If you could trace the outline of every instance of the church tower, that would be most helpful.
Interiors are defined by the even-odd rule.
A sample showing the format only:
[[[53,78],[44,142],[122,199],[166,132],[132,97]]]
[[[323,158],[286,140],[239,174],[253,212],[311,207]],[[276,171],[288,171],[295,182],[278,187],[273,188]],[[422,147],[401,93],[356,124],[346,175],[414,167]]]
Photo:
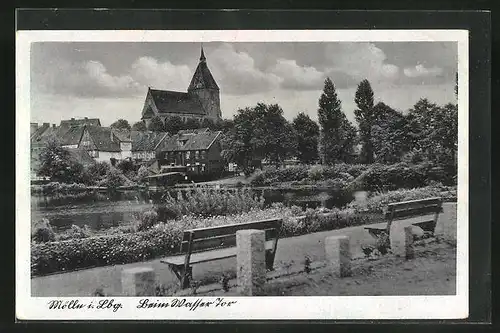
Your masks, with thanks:
[[[221,119],[220,98],[220,90],[211,73],[207,65],[203,49],[201,47],[201,54],[198,65],[193,76],[190,84],[188,88],[188,93],[197,95],[205,111],[207,116],[213,120],[217,120]]]

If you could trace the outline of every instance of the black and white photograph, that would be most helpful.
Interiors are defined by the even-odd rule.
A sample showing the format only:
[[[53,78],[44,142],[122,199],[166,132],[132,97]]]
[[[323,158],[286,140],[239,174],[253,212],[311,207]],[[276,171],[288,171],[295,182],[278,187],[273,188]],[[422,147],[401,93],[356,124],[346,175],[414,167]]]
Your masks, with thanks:
[[[21,198],[16,225],[18,298],[31,304],[17,307],[26,317],[37,319],[130,318],[136,319],[181,318],[264,318],[388,318],[392,316],[462,318],[467,316],[468,243],[467,188],[467,31],[403,31],[390,32],[368,31],[270,31],[266,32],[196,31],[73,32],[69,31],[28,32],[18,37],[17,140],[17,198]],[[290,307],[300,299],[300,310]]]

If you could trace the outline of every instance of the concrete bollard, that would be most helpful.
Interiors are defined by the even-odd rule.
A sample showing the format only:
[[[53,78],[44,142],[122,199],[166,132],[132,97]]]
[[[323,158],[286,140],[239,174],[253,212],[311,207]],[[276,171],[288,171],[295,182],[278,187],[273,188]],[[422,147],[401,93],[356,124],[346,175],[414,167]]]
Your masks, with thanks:
[[[122,294],[129,296],[153,296],[155,292],[155,288],[156,276],[153,268],[149,267],[138,267],[134,268],[126,269],[122,271]]]
[[[265,244],[265,231],[261,230],[241,230],[236,232],[237,258],[237,276],[238,292],[242,295],[250,296],[262,294],[264,284],[266,280]]]
[[[413,249],[414,233],[413,226],[408,226],[404,228],[404,253],[406,260],[413,259],[414,257],[414,247]]]
[[[326,259],[329,265],[335,274],[339,277],[346,277],[351,275],[351,257],[349,240],[349,236],[331,236],[325,238],[325,245]]]

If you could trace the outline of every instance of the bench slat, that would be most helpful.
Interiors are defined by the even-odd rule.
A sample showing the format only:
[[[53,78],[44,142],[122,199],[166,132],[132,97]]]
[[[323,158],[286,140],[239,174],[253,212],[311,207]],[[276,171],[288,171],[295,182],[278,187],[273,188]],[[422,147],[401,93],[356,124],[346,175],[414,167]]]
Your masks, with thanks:
[[[230,247],[232,248],[227,248],[207,251],[195,253],[191,253],[190,264],[195,264],[199,263],[236,257],[236,253],[237,249],[234,247]],[[159,261],[162,263],[179,266],[184,265],[185,255],[178,255],[165,258]],[[271,250],[273,245],[272,242],[266,242],[266,249],[267,251]]]
[[[207,228],[203,228],[188,230],[184,234],[183,241],[187,241],[189,238],[189,233],[192,232],[193,234],[193,240],[212,237],[225,235],[234,234],[239,230],[252,229],[262,230],[269,229],[280,229],[282,223],[281,219],[272,219],[268,220],[254,222],[240,223]]]
[[[191,247],[193,253],[194,252],[208,250],[216,248],[236,247],[236,234],[231,234],[229,235],[224,235],[213,237],[193,240]],[[278,233],[278,229],[266,229],[265,232],[265,237],[266,241],[277,238]],[[189,242],[185,241],[181,243],[181,253],[184,253],[188,251]]]
[[[391,203],[387,205],[388,210],[399,210],[409,208],[416,208],[426,206],[440,205],[442,201],[441,198],[427,198],[429,199],[424,199],[407,201],[401,202]]]
[[[441,205],[433,205],[431,206],[425,206],[421,207],[404,209],[400,210],[388,211],[385,215],[386,218],[400,219],[408,217],[416,216],[420,216],[432,214],[437,213],[442,211],[442,209]]]

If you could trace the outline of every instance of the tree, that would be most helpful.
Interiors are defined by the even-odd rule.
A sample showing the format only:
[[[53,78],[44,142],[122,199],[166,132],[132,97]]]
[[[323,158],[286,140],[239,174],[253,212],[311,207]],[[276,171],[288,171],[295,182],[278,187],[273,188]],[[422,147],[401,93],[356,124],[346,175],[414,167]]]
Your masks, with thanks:
[[[372,145],[374,156],[374,161],[381,163],[394,163],[400,160],[401,158],[408,150],[407,136],[405,131],[406,125],[406,119],[403,114],[393,109],[389,106],[381,102],[373,107],[374,120],[371,130]]]
[[[356,128],[350,123],[341,109],[341,102],[337,96],[333,82],[328,77],[325,81],[324,89],[319,101],[318,117],[320,126],[319,149],[320,160],[324,164],[332,164],[339,161],[347,162],[352,158],[354,141],[356,137]]]
[[[141,121],[134,123],[132,126],[132,130],[137,131],[147,131],[147,128],[144,122],[142,121]]]
[[[214,121],[214,125],[211,129],[224,132],[225,133],[229,132],[230,131],[234,128],[234,121],[231,119],[221,119],[215,122]]]
[[[456,104],[447,104],[441,107],[429,102],[427,99],[420,99],[410,111],[407,117],[408,129],[408,134],[410,138],[410,150],[420,151],[423,152],[426,158],[435,163],[449,165],[454,165],[455,154],[457,150],[458,138],[458,108]]]
[[[196,119],[192,118],[188,118],[184,124],[183,127],[183,129],[196,129],[200,128],[200,122]]]
[[[425,140],[429,129],[433,122],[432,118],[436,113],[438,106],[425,98],[421,98],[409,112],[407,116],[407,132],[409,139],[409,150],[420,150],[427,151],[429,148],[429,140]]]
[[[62,148],[60,142],[55,138],[50,138],[40,153],[40,162],[41,164],[38,173],[42,176],[48,176],[53,181],[65,183],[80,183],[83,179],[83,165],[80,163],[71,159],[69,151],[64,148]]]
[[[148,130],[156,132],[164,132],[165,130],[165,126],[161,118],[157,116],[151,118],[148,128]]]
[[[267,105],[260,103],[252,108],[239,109],[234,118],[234,128],[225,133],[222,140],[223,156],[227,162],[235,162],[240,165],[246,174],[251,173],[255,161],[260,161],[265,158],[274,164],[278,165],[295,153],[296,145],[296,136],[292,125],[286,121],[283,115],[283,110],[277,105]]]
[[[182,130],[184,126],[184,122],[180,116],[174,116],[167,118],[165,121],[165,131],[172,135],[173,135],[177,134],[179,130]]]
[[[131,127],[128,121],[124,119],[118,119],[118,120],[110,125],[111,128],[119,129],[120,130],[130,130],[131,128]]]
[[[318,159],[318,150],[319,128],[318,124],[312,120],[309,116],[301,112],[294,118],[293,122],[293,126],[296,132],[297,136],[297,156],[299,160],[303,163],[312,163]]]
[[[355,102],[358,108],[354,112],[357,123],[358,121],[360,138],[362,145],[360,156],[361,161],[365,163],[372,163],[374,159],[373,154],[373,144],[371,132],[372,127],[374,124],[374,94],[369,81],[365,79],[359,83],[355,96]]]
[[[201,123],[200,128],[209,128],[210,130],[214,130],[216,126],[215,127],[215,122],[209,118],[204,118]]]
[[[149,175],[147,168],[143,165],[142,164],[137,173],[137,178],[140,183],[145,183],[147,179],[146,177]]]

